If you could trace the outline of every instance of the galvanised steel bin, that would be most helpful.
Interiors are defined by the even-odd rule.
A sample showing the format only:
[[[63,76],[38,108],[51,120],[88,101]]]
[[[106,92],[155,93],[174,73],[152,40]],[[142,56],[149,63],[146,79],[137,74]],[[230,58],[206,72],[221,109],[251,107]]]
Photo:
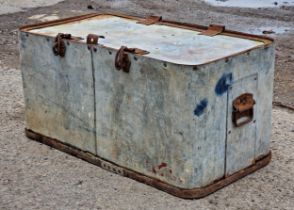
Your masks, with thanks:
[[[22,74],[26,108],[26,136],[76,156],[106,169],[156,187],[174,195],[185,198],[201,198],[258,169],[269,163],[271,155],[269,148],[274,68],[274,41],[266,37],[246,34],[228,30],[223,26],[217,25],[203,26],[166,21],[156,15],[145,18],[110,13],[106,14],[93,14],[22,27],[19,36]]]

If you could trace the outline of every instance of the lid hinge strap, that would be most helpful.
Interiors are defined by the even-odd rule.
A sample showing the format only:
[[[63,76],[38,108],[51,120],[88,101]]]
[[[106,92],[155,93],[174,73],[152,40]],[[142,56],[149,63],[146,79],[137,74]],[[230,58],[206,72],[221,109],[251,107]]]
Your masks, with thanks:
[[[162,21],[162,16],[150,16],[146,18],[137,22],[137,23],[147,25],[152,25],[157,23],[161,21]]]
[[[219,34],[225,31],[225,26],[221,25],[219,25],[211,24],[208,28],[207,30],[201,32],[199,35],[214,36]]]

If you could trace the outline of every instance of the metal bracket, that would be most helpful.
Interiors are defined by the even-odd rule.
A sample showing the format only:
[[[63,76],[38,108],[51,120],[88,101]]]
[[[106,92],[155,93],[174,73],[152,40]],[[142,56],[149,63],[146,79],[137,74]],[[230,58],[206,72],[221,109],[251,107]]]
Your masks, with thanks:
[[[131,65],[131,62],[129,58],[127,53],[125,53],[125,50],[128,48],[124,46],[122,46],[118,51],[115,58],[115,66],[117,70],[121,70],[121,68],[124,72],[128,73]]]
[[[93,45],[97,45],[98,43],[99,38],[104,38],[106,37],[94,34],[88,34],[87,38],[87,42],[88,46],[89,44]]]
[[[150,53],[147,51],[136,48],[127,48],[126,46],[122,46],[118,51],[115,57],[115,66],[117,70],[122,70],[127,73],[128,73],[131,65],[131,62],[128,56],[127,52],[139,55],[144,55]]]
[[[53,47],[53,53],[57,56],[64,57],[65,55],[66,50],[66,46],[64,40],[65,39],[70,39],[72,38],[71,34],[68,34],[58,33],[56,37],[55,36],[55,41]]]
[[[233,109],[232,118],[233,124],[237,127],[239,127],[248,123],[251,122],[254,116],[254,112],[253,108],[255,103],[255,101],[253,98],[253,94],[249,93],[245,93],[236,98],[233,102]]]
[[[98,44],[98,42],[99,36],[94,34],[88,34],[87,39],[87,44],[96,44],[94,45]]]
[[[143,20],[138,21],[137,23],[147,25],[151,25],[156,23],[162,21],[162,16],[150,16],[148,17]]]
[[[207,30],[201,32],[199,35],[214,36],[219,34],[225,31],[225,26],[221,25],[219,25],[211,24],[208,28]]]

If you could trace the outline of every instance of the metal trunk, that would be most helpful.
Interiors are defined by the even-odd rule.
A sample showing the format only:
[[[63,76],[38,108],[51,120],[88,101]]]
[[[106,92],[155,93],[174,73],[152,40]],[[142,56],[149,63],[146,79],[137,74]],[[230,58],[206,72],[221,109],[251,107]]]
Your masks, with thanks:
[[[136,179],[183,198],[197,198],[202,197],[250,173],[267,164],[270,159],[269,142],[270,138],[274,64],[274,50],[273,41],[265,37],[257,36],[226,30],[223,26],[213,25],[208,27],[164,21],[159,17],[142,18],[116,14],[92,14],[79,17],[22,27],[20,33],[20,54],[26,106],[26,132],[29,137],[72,154],[114,172]]]

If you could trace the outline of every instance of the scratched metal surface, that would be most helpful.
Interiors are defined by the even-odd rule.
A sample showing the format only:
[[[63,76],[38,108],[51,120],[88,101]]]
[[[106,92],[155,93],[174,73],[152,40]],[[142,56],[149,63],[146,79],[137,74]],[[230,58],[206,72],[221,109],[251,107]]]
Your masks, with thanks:
[[[130,56],[132,60],[132,66],[129,74],[114,69],[113,61],[116,51],[99,48],[93,57],[95,73],[97,132],[97,153],[102,157],[124,166],[164,181],[182,188],[202,187],[227,174],[231,174],[250,165],[255,158],[268,153],[269,149],[269,139],[271,124],[271,106],[274,59],[273,48],[262,49],[235,57],[228,62],[221,61],[200,67],[195,71],[190,67],[164,63],[147,58]],[[232,100],[236,97],[247,92],[253,93],[257,103],[255,107],[255,117],[256,123],[250,123],[239,128],[231,126]],[[227,135],[227,129],[231,129],[231,134]],[[257,76],[258,80],[250,79]],[[229,86],[233,89],[228,93]]]
[[[52,51],[53,37],[48,40],[44,37],[31,34],[27,37],[25,33],[20,33],[21,64],[24,86],[27,128],[75,146],[98,155],[119,165],[161,180],[175,186],[188,189],[203,186],[247,166],[255,158],[268,152],[271,127],[271,110],[274,64],[274,46],[256,49],[248,53],[236,56],[227,61],[221,60],[193,69],[192,67],[165,62],[149,57],[129,55],[132,63],[130,73],[125,73],[114,68],[114,59],[116,51],[97,46],[97,52],[92,51],[92,55],[85,44],[75,43],[68,44],[65,58],[55,57]],[[240,128],[235,128],[231,124],[232,99],[248,91],[252,92],[257,103],[254,108],[256,124],[251,123]],[[233,91],[228,92],[230,85]],[[251,79],[257,75],[257,80]],[[231,134],[226,133],[231,129]]]
[[[92,76],[91,55],[85,44],[72,44],[67,46],[66,56],[61,58],[53,54],[52,49],[54,39],[47,40],[45,37],[32,35],[27,36],[23,33],[20,33],[20,44],[21,66],[26,107],[25,111],[26,119],[26,127],[44,135],[63,141],[83,150],[96,154],[95,144],[94,107],[93,80]]]
[[[47,35],[55,36],[59,33],[69,33],[75,36],[82,37],[84,38],[84,43],[87,35],[91,33],[105,36],[105,39],[100,39],[99,43],[111,48],[118,49],[123,46],[138,48],[149,51],[151,53],[145,56],[173,63],[191,65],[203,64],[233,54],[244,51],[263,44],[262,42],[220,35],[211,37],[199,35],[199,32],[162,25],[156,25],[146,26],[141,24],[137,24],[135,20],[133,20],[107,15],[102,15],[97,17],[75,22],[54,26],[33,30],[30,32]]]
[[[252,164],[255,158],[255,153],[256,129],[256,123],[252,122],[246,125],[236,128],[233,124],[232,120],[228,120],[227,137],[226,167],[226,174],[230,175]],[[232,104],[235,99],[243,93],[254,93],[254,100],[256,100],[255,108],[259,105],[259,101],[256,95],[258,86],[258,74],[255,74],[242,78],[234,82],[228,90],[228,104]],[[228,105],[228,112],[230,116],[233,111],[233,107]],[[253,120],[254,121],[257,113],[255,113]]]

